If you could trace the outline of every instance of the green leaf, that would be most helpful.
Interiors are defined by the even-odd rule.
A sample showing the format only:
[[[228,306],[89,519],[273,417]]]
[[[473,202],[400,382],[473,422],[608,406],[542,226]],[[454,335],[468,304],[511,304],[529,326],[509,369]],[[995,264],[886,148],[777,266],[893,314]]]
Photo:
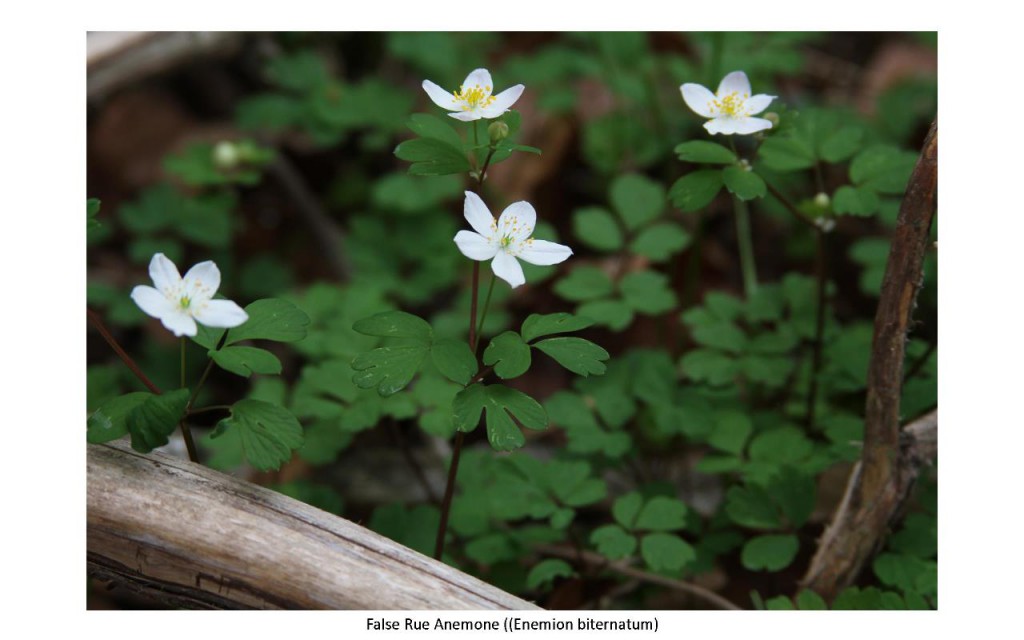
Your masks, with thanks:
[[[678,536],[665,533],[653,533],[644,536],[641,541],[641,554],[648,566],[657,571],[678,571],[688,564],[696,560],[696,551],[691,545]]]
[[[642,495],[638,492],[632,492],[618,498],[613,504],[612,509],[612,514],[615,520],[627,529],[633,529],[644,502]]]
[[[145,392],[134,392],[106,400],[87,418],[87,443],[102,443],[117,439],[127,434],[128,430],[127,419],[133,410],[154,394]]]
[[[827,604],[822,597],[813,591],[809,590],[802,590],[798,595],[796,599],[796,604],[800,610],[828,610]]]
[[[160,395],[149,394],[142,402],[135,405],[128,413],[126,421],[128,431],[131,436],[131,447],[142,453],[147,453],[158,447],[165,445],[169,442],[168,436],[173,433],[184,416],[185,410],[189,397],[189,389],[180,389]]]
[[[680,500],[663,496],[657,496],[650,499],[644,506],[640,512],[633,528],[637,530],[654,531],[672,531],[685,528],[686,522],[687,506]]]
[[[591,326],[593,321],[585,317],[562,312],[550,314],[530,314],[522,324],[521,329],[522,341],[530,342],[539,337],[555,334],[576,332]]]
[[[708,444],[718,449],[737,455],[741,455],[747,439],[753,431],[753,424],[748,416],[740,411],[730,410],[721,412],[717,415],[715,427],[708,439]]]
[[[721,189],[723,185],[722,171],[717,169],[706,169],[692,172],[679,179],[674,183],[669,192],[669,197],[673,204],[684,212],[691,212],[696,211],[710,204]]]
[[[245,311],[250,317],[245,323],[229,331],[226,344],[230,345],[246,339],[259,339],[283,342],[296,342],[306,337],[310,319],[302,310],[286,300],[273,298],[258,300],[246,306]]]
[[[576,210],[573,215],[573,232],[585,245],[598,251],[611,252],[620,249],[623,244],[623,236],[618,224],[610,212],[600,207],[587,207]]]
[[[811,168],[815,163],[815,157],[814,150],[805,141],[792,138],[768,137],[759,148],[759,154],[765,165],[774,171],[787,172]]]
[[[575,573],[570,565],[563,560],[557,559],[545,559],[530,569],[526,579],[526,585],[528,589],[537,589],[548,585],[553,582],[556,578],[564,578],[571,577]]]
[[[511,379],[523,374],[529,369],[531,362],[530,348],[515,331],[506,331],[491,340],[483,355],[483,362],[487,365],[493,365],[495,373],[503,379]]]
[[[847,214],[861,216],[869,216],[877,213],[881,203],[875,192],[868,189],[845,185],[840,187],[833,195],[832,204],[833,211],[837,214]]]
[[[934,585],[936,581],[937,567],[935,561],[927,561],[912,556],[887,552],[881,554],[874,559],[873,566],[874,572],[882,583],[895,587],[905,592],[916,592],[925,595],[931,595],[935,593]]]
[[[454,147],[448,142],[433,138],[417,138],[399,143],[394,152],[397,157],[412,163],[409,169],[409,173],[414,175],[433,176],[468,172],[472,168],[461,147]]]
[[[486,423],[489,442],[494,450],[509,451],[525,445],[525,439],[517,424],[533,429],[544,429],[547,425],[547,415],[542,406],[531,397],[517,390],[501,385],[484,385],[477,383],[458,393],[453,401],[453,418],[457,429],[461,431],[472,431],[479,422],[481,411],[486,410]]]
[[[857,185],[883,194],[903,195],[917,159],[917,154],[887,145],[877,145],[864,150],[854,158],[850,165],[850,178]]]
[[[234,404],[231,410],[231,416],[220,421],[210,437],[217,438],[230,431],[234,431],[241,441],[245,457],[254,468],[261,471],[276,470],[291,458],[293,450],[303,446],[303,432],[300,423],[288,410],[280,406],[259,400],[245,399]]]
[[[813,444],[797,427],[780,427],[760,434],[754,438],[749,447],[750,460],[780,464],[799,462],[810,455],[813,450]]]
[[[379,347],[369,352],[361,354],[354,359],[351,366],[357,373],[353,375],[352,381],[361,388],[367,389],[376,387],[380,396],[390,396],[406,387],[418,371],[428,352],[428,346],[421,344],[416,345]]]
[[[278,358],[272,353],[264,349],[244,346],[226,346],[219,350],[210,350],[209,355],[220,367],[228,371],[247,378],[254,373],[276,375],[281,373],[282,365]]]
[[[651,315],[657,315],[671,310],[677,303],[675,293],[669,288],[668,277],[662,273],[651,271],[639,271],[626,275],[620,282],[620,288],[624,301],[635,311]]]
[[[759,570],[778,571],[791,564],[799,548],[799,541],[795,535],[763,535],[748,540],[741,551],[741,562],[745,568],[755,571]]]
[[[735,353],[742,352],[747,342],[746,334],[731,322],[718,321],[713,323],[700,325],[693,329],[692,334],[695,341],[702,346],[714,348]]]
[[[596,546],[598,552],[610,560],[618,560],[631,556],[637,547],[636,538],[625,531],[616,524],[608,524],[595,529],[590,536],[590,542]]]
[[[781,526],[781,519],[769,493],[764,489],[755,485],[749,485],[744,487],[734,486],[727,493],[725,510],[730,519],[737,524],[750,528],[761,529],[773,529]]]
[[[461,150],[463,146],[463,139],[450,123],[451,118],[441,118],[433,115],[416,113],[412,115],[406,126],[420,137],[433,139],[443,142],[457,150]]]
[[[400,311],[387,311],[359,320],[353,324],[353,331],[366,335],[384,337],[413,339],[423,343],[429,343],[433,337],[433,330],[426,321],[415,315]]]
[[[864,134],[864,127],[857,125],[849,125],[840,128],[827,136],[821,143],[819,148],[822,159],[830,163],[837,163],[846,160],[859,150]]]
[[[605,297],[611,294],[613,289],[612,281],[601,268],[590,266],[582,266],[576,268],[566,277],[558,281],[554,287],[555,292],[562,298],[572,301],[586,301]]]
[[[709,141],[696,140],[678,144],[674,150],[680,160],[686,162],[712,164],[731,164],[737,161],[736,155],[729,149],[723,146]]]
[[[676,224],[666,222],[652,225],[641,231],[631,243],[630,248],[633,253],[645,256],[655,262],[662,262],[689,246],[691,238],[689,233]]]
[[[546,339],[532,345],[557,361],[563,367],[585,377],[592,374],[601,375],[606,371],[605,361],[610,357],[607,351],[589,340],[573,337],[560,337]]]
[[[702,348],[693,350],[685,354],[680,361],[680,367],[684,374],[694,381],[703,382],[714,385],[723,385],[732,381],[738,370],[737,362],[729,356],[715,350]]]
[[[627,229],[635,230],[659,216],[665,208],[666,198],[664,188],[658,183],[644,176],[636,174],[626,174],[618,177],[612,182],[609,195],[611,203],[622,219]]]
[[[597,323],[608,327],[614,331],[620,331],[628,327],[634,316],[632,309],[620,300],[607,299],[605,300],[594,300],[580,305],[576,310],[579,315],[591,318]]]
[[[464,385],[468,384],[478,370],[477,360],[468,344],[462,341],[453,339],[442,339],[433,343],[431,347],[431,356],[434,363],[440,373],[454,382]]]
[[[724,184],[728,190],[742,200],[750,200],[766,196],[767,190],[766,183],[757,173],[737,166],[731,166],[724,169],[722,173]]]

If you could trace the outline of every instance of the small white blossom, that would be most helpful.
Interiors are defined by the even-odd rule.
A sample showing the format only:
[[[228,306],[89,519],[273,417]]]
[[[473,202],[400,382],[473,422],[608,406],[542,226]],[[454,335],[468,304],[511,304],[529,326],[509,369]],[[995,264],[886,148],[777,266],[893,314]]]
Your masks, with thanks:
[[[520,83],[496,95],[492,95],[493,85],[491,76],[487,69],[479,68],[469,74],[457,92],[448,92],[429,80],[424,80],[422,86],[432,101],[440,107],[450,111],[449,116],[464,121],[471,121],[483,118],[497,118],[507,111],[519,98],[525,87]]]
[[[470,259],[480,261],[493,259],[491,264],[494,274],[507,282],[514,288],[525,283],[525,277],[518,259],[537,265],[551,265],[561,263],[572,255],[572,250],[567,246],[548,241],[531,238],[536,222],[536,213],[532,205],[524,201],[512,203],[502,213],[497,222],[478,194],[465,191],[464,216],[475,231],[462,230],[457,233],[454,240],[461,252]]]
[[[680,88],[685,103],[700,116],[711,119],[703,125],[710,134],[750,134],[772,128],[772,122],[764,118],[751,117],[764,111],[776,96],[762,94],[752,95],[749,80],[743,71],[734,71],[725,76],[721,82],[716,93],[699,84],[685,83]]]
[[[197,332],[197,321],[206,326],[218,328],[233,328],[249,320],[247,313],[233,301],[212,299],[220,285],[221,275],[214,261],[207,261],[194,265],[182,279],[175,264],[160,252],[152,257],[149,267],[149,274],[156,288],[145,285],[136,286],[131,293],[132,300],[148,315],[159,319],[163,325],[177,336],[195,336]]]

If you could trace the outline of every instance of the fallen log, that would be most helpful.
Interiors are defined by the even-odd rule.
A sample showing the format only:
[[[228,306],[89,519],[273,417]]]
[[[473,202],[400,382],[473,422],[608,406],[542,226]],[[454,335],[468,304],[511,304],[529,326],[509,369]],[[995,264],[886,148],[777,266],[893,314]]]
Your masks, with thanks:
[[[178,607],[228,609],[532,609],[536,606],[355,524],[275,492],[188,461],[156,453],[141,455],[122,442],[87,446],[87,554],[89,575],[111,581]]]

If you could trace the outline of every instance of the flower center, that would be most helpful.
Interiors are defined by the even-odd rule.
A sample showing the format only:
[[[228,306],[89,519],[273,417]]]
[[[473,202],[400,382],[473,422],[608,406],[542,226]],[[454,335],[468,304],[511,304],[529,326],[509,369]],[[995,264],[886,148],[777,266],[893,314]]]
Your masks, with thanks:
[[[190,306],[192,301],[190,297],[186,295],[184,295],[180,298],[179,303],[182,309],[188,309]]]
[[[495,97],[490,95],[491,90],[490,86],[481,87],[480,85],[475,85],[471,88],[461,87],[459,92],[453,92],[454,99],[465,102],[461,110],[467,111],[480,107],[486,107],[495,101]]]
[[[713,104],[720,114],[733,117],[742,116],[746,116],[745,100],[750,96],[746,94],[742,95],[735,91],[723,96],[721,96],[714,100]]]

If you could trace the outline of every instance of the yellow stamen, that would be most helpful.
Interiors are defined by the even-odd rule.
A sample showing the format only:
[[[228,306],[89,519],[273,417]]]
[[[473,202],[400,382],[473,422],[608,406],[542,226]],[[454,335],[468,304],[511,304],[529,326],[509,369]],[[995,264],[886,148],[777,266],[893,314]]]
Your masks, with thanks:
[[[471,88],[461,87],[459,92],[453,92],[453,96],[456,100],[464,102],[461,110],[466,111],[477,108],[487,107],[495,101],[495,97],[490,95],[491,89],[490,85],[482,88],[480,85],[475,85]]]

